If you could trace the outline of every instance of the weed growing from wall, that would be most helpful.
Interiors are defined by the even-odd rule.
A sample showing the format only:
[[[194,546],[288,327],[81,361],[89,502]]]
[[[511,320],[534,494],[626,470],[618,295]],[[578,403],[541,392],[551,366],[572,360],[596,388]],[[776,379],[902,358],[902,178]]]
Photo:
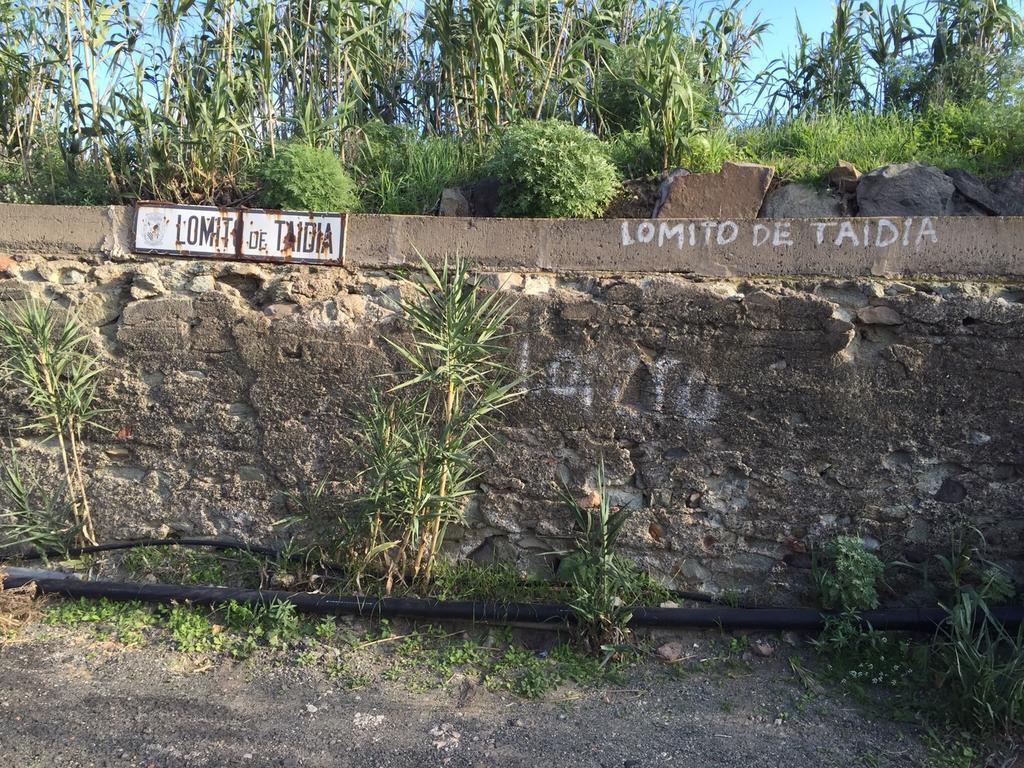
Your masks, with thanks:
[[[60,316],[53,305],[29,299],[7,315],[0,315],[0,377],[10,380],[24,392],[24,404],[32,416],[26,427],[42,434],[57,443],[77,540],[83,544],[95,544],[96,540],[81,462],[82,434],[86,426],[97,426],[102,411],[94,404],[98,380],[104,369],[97,356],[89,350],[87,337],[79,324],[69,313]]]
[[[627,636],[633,608],[657,591],[649,578],[639,572],[633,563],[615,554],[617,543],[630,512],[629,508],[612,509],[607,490],[603,458],[597,468],[597,492],[600,499],[595,507],[585,507],[567,491],[563,493],[563,500],[573,514],[576,530],[575,548],[562,562],[559,573],[570,582],[572,596],[568,602],[574,613],[583,643],[594,651],[621,643]]]
[[[60,553],[65,551],[75,535],[76,527],[68,505],[62,495],[53,493],[41,482],[25,470],[16,450],[12,446],[7,464],[0,469],[0,550],[30,548],[46,557],[47,553]]]
[[[489,443],[489,427],[504,409],[522,395],[521,380],[505,363],[508,320],[514,306],[498,291],[486,294],[470,281],[468,264],[462,257],[446,258],[438,271],[423,259],[424,281],[405,277],[406,292],[412,295],[396,302],[410,335],[409,341],[387,340],[405,367],[387,393],[374,396],[361,420],[361,436],[370,460],[364,475],[367,485],[369,551],[383,560],[388,592],[395,582],[429,584],[448,525],[461,519],[463,504],[471,494],[479,472],[476,462]]]
[[[866,549],[861,538],[853,536],[839,536],[826,548],[827,565],[816,567],[814,575],[822,607],[832,610],[856,611],[878,608],[877,580],[882,576],[885,567],[881,560]]]

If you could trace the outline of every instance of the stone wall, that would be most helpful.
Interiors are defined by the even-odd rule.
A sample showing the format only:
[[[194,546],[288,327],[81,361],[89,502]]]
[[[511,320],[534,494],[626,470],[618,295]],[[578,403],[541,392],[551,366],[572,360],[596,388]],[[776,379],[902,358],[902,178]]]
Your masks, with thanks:
[[[481,270],[480,279],[518,296],[512,363],[533,376],[530,390],[498,432],[478,496],[467,508],[467,525],[451,533],[452,551],[481,561],[494,558],[541,570],[571,526],[557,499],[562,483],[581,496],[593,487],[595,466],[603,455],[616,503],[635,508],[624,542],[626,552],[678,587],[745,590],[774,599],[807,581],[808,547],[838,532],[858,532],[888,557],[919,561],[948,547],[950,532],[965,524],[979,527],[995,555],[1021,574],[1024,488],[1024,285],[996,277],[964,279],[872,276],[870,264],[850,278],[807,275],[747,278],[611,270],[595,274],[502,264],[502,272]],[[94,211],[95,232],[53,225],[35,239],[13,236],[19,206],[0,207],[0,296],[5,302],[33,293],[75,309],[109,366],[101,391],[111,431],[90,433],[87,460],[91,493],[102,538],[182,533],[225,534],[261,542],[279,535],[270,524],[283,514],[283,494],[330,472],[337,494],[354,494],[362,462],[352,427],[376,375],[396,366],[381,337],[402,333],[388,302],[400,286],[384,263],[312,268],[133,257],[117,246],[124,211]],[[3,431],[19,422],[18,392],[2,393]],[[51,449],[15,433],[25,455],[46,459]]]

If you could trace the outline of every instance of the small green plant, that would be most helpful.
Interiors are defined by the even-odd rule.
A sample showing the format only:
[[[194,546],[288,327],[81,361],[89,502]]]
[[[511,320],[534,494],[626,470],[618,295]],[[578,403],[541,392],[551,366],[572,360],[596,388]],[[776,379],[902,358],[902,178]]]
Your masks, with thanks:
[[[122,602],[102,598],[98,600],[80,598],[76,600],[63,600],[50,603],[46,609],[44,622],[52,626],[74,627],[89,625],[94,635],[99,638],[116,640],[127,645],[138,645],[144,641],[144,630],[155,625],[156,618],[151,610],[142,603],[134,601]]]
[[[920,668],[920,659],[915,658],[915,648],[908,639],[878,631],[860,621],[856,613],[846,612],[828,619],[826,626],[820,637],[811,643],[816,649],[830,658],[827,670],[830,676],[856,695],[864,698],[868,689],[874,686],[896,688],[905,685]]]
[[[258,173],[262,183],[261,200],[266,207],[304,211],[318,211],[347,212],[359,209],[354,183],[343,168],[339,159],[330,151],[301,144],[290,144],[278,148],[275,156],[265,161]]]
[[[831,610],[856,611],[877,608],[878,604],[877,582],[886,568],[880,559],[866,549],[862,540],[853,536],[839,536],[826,548],[827,565],[816,568],[815,578],[821,603],[824,608]]]
[[[619,644],[626,638],[633,608],[640,602],[645,591],[649,591],[651,581],[638,572],[634,564],[617,556],[614,551],[619,537],[630,514],[629,507],[612,510],[605,478],[603,458],[597,468],[598,504],[593,508],[584,507],[568,490],[563,490],[563,500],[573,513],[576,529],[576,549],[563,560],[559,573],[570,582],[572,594],[569,604],[575,616],[581,637],[587,647],[594,651]]]
[[[584,129],[556,120],[522,122],[509,128],[500,135],[494,156],[486,166],[486,171],[499,179],[502,185],[499,212],[506,216],[591,218],[602,214],[618,188],[618,176],[605,148],[597,138]]]
[[[163,623],[170,632],[177,650],[186,653],[201,653],[220,649],[223,645],[223,636],[214,626],[208,615],[184,605],[174,605],[159,612]]]
[[[10,380],[23,391],[25,405],[34,417],[26,426],[42,433],[57,443],[75,531],[79,544],[95,544],[96,540],[81,461],[83,430],[88,426],[98,427],[98,418],[102,412],[94,403],[98,381],[104,370],[99,357],[89,349],[88,339],[78,322],[68,313],[58,318],[58,310],[51,304],[44,304],[35,299],[29,299],[7,314],[0,315],[0,379]]]

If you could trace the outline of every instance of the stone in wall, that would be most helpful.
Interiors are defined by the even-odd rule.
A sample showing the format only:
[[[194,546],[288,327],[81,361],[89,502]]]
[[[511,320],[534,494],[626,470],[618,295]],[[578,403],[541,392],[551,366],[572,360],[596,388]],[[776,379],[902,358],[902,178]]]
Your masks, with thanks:
[[[830,171],[827,177],[828,182],[831,187],[844,194],[854,194],[862,176],[861,172],[850,162],[843,160],[838,160],[835,165]]]

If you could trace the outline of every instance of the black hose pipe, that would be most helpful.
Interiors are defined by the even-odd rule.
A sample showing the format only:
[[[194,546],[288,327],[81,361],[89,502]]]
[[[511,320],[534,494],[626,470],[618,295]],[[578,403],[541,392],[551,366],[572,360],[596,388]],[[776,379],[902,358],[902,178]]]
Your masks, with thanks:
[[[276,601],[289,602],[301,611],[321,615],[355,615],[375,618],[402,617],[419,619],[568,624],[575,618],[571,608],[566,605],[461,601],[443,601],[402,598],[338,597],[318,594],[265,590],[91,581],[68,579],[33,578],[23,575],[9,575],[4,586],[17,587],[35,580],[38,591],[43,594],[163,603],[179,601],[211,606],[233,601],[266,605]],[[633,627],[787,630],[821,631],[833,615],[812,609],[750,609],[716,607],[712,608],[635,608],[629,625]],[[942,609],[897,608],[862,612],[859,618],[879,630],[933,632],[946,620],[948,613]],[[1024,624],[1024,607],[997,607],[989,609],[994,619],[1010,629]]]
[[[55,560],[65,557],[77,557],[81,555],[145,547],[179,546],[186,547],[206,547],[221,551],[226,550],[237,550],[272,558],[280,557],[280,551],[270,547],[245,543],[237,540],[208,537],[183,537],[181,538],[150,538],[105,542],[101,544],[70,548],[66,551],[52,551],[44,553],[37,552],[20,556],[20,559],[27,561],[37,561],[45,558]]]
[[[281,551],[268,546],[249,544],[237,540],[208,537],[184,537],[180,538],[150,538],[104,542],[100,544],[71,548],[64,552],[51,551],[44,554],[38,552],[19,556],[22,561],[57,560],[66,557],[77,557],[82,555],[138,548],[179,546],[189,548],[211,548],[219,551],[230,550],[243,551],[273,559],[279,559],[282,555]],[[725,600],[710,593],[680,590],[669,590],[669,594],[675,598],[717,605],[732,605]],[[327,566],[332,572],[343,573],[345,569],[337,564],[328,562]],[[304,558],[299,554],[288,556],[290,562],[301,562]],[[734,607],[754,608],[757,606],[742,604]]]

